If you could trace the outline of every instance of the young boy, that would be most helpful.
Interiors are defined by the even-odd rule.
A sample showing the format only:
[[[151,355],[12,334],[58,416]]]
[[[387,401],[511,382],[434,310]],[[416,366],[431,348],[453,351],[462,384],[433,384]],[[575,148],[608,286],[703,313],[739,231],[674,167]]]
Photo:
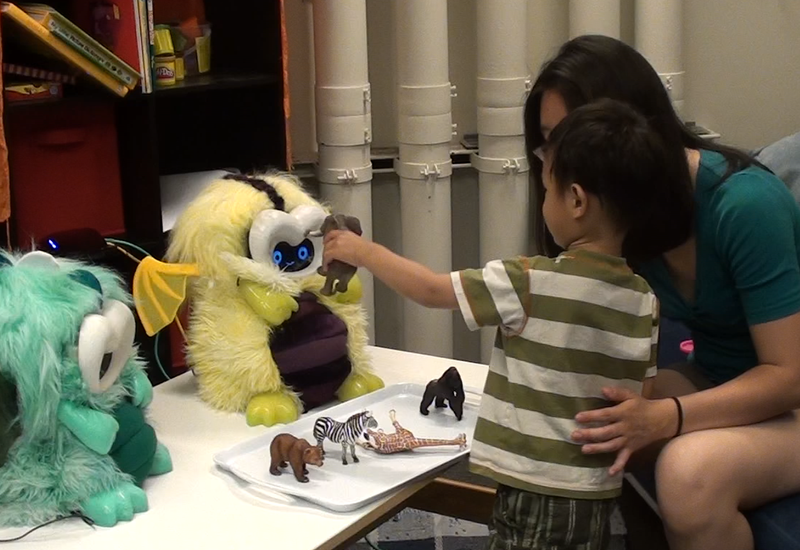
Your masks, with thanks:
[[[543,161],[544,201],[542,211],[549,230],[564,252],[554,259],[538,257],[492,261],[482,269],[439,274],[348,232],[332,232],[325,238],[324,264],[336,259],[365,268],[402,295],[428,307],[459,309],[469,327],[499,326],[470,455],[470,470],[499,482],[493,514],[489,549],[600,549],[608,546],[608,520],[614,498],[621,492],[622,476],[609,474],[615,455],[585,455],[571,437],[577,412],[606,406],[601,390],[605,386],[621,386],[648,394],[655,371],[658,313],[657,301],[645,280],[633,273],[622,256],[623,250],[635,257],[653,251],[637,250],[637,239],[627,239],[629,232],[646,230],[649,212],[658,207],[658,195],[670,185],[663,167],[669,153],[641,116],[622,103],[606,99],[574,110],[551,132],[545,150],[535,152]]]

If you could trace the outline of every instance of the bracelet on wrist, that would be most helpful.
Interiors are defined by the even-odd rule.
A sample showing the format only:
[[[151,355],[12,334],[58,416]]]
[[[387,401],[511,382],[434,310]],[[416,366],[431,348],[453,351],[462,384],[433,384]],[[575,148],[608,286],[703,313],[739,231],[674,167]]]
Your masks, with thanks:
[[[674,402],[676,406],[678,419],[676,434],[672,437],[676,437],[680,435],[682,431],[684,418],[683,409],[679,399],[673,396],[674,397],[670,397]]]

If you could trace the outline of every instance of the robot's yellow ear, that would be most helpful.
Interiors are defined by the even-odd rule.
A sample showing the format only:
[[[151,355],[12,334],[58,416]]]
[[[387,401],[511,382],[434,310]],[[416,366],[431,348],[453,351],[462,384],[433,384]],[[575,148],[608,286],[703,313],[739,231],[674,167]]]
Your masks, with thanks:
[[[175,318],[186,296],[186,286],[188,277],[199,276],[199,270],[196,264],[173,264],[161,262],[152,257],[148,256],[141,261],[134,275],[133,282],[133,296],[136,309],[146,333],[151,337],[172,322]]]

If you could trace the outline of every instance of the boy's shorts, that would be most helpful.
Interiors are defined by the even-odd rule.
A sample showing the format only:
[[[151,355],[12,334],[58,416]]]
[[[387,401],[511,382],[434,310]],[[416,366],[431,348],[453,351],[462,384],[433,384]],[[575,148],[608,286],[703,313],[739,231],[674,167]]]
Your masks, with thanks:
[[[560,549],[581,550],[605,550],[610,543],[609,520],[615,499],[590,500],[574,499],[536,494],[506,486],[499,485],[490,524],[489,550],[556,550]]]

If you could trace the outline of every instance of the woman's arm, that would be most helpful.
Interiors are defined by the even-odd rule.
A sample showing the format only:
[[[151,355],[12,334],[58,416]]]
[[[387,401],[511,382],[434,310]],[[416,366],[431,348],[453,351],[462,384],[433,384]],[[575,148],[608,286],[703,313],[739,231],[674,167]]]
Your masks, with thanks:
[[[731,381],[709,390],[681,398],[684,409],[684,432],[711,428],[751,424],[770,418],[800,407],[800,312],[781,319],[753,326],[750,331],[761,364],[749,370]]]
[[[352,232],[336,230],[328,233],[324,240],[323,264],[326,268],[331,261],[336,260],[342,261],[358,267],[364,267],[394,291],[426,307],[446,309],[457,309],[458,305],[450,274],[439,274],[418,263],[398,255],[378,244],[364,239]]]
[[[800,407],[800,312],[779,320],[751,327],[751,332],[758,355],[763,363],[718,387],[679,397],[683,413],[682,433],[707,429],[754,424]],[[583,443],[583,453],[590,454],[620,451],[611,471],[612,475],[621,470],[631,454],[654,442],[675,437],[678,424],[678,411],[673,399],[648,400],[622,388],[604,388],[604,394],[610,401],[619,402],[616,406],[579,413],[575,419],[580,423],[607,423],[602,427],[576,430],[572,435],[576,442]]]

